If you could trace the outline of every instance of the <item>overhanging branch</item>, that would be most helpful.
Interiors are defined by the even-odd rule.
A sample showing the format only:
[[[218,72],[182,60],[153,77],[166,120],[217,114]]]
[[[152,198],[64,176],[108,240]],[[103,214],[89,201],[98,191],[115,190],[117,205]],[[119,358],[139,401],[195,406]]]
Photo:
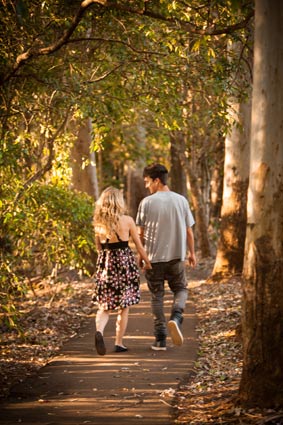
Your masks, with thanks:
[[[141,16],[144,16],[161,21],[165,23],[173,25],[183,29],[192,34],[203,35],[212,35],[231,34],[236,31],[240,29],[246,28],[248,23],[254,15],[254,11],[252,11],[241,21],[235,24],[222,27],[218,27],[213,23],[209,26],[204,29],[196,26],[187,21],[182,20],[175,17],[174,18],[166,17],[158,13],[151,11],[146,7],[139,9],[121,5],[114,1],[107,1],[104,5],[105,7]]]
[[[39,56],[48,55],[57,51],[64,45],[66,44],[74,32],[83,17],[84,14],[89,7],[93,4],[97,3],[103,5],[106,3],[106,0],[84,0],[81,4],[76,15],[73,18],[68,29],[64,32],[63,36],[54,43],[47,47],[39,48],[34,46],[30,47],[27,51],[19,55],[16,59],[16,61],[12,69],[12,71],[5,76],[0,83],[1,86],[12,77],[19,69],[25,63],[34,57]]]

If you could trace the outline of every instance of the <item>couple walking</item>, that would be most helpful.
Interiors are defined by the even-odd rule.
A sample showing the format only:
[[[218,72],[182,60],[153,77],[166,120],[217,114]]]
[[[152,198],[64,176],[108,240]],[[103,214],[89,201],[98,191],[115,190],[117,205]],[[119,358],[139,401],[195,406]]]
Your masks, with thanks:
[[[163,306],[165,280],[173,293],[171,314],[168,327],[174,345],[182,345],[183,339],[181,325],[188,293],[185,271],[185,259],[193,268],[196,264],[192,227],[194,222],[187,200],[182,196],[170,190],[167,184],[168,174],[166,167],[160,164],[153,164],[144,168],[143,174],[145,186],[151,193],[140,202],[135,223],[132,217],[125,214],[125,206],[122,194],[119,190],[112,187],[105,189],[96,204],[94,215],[94,224],[96,245],[98,252],[95,286],[93,300],[99,305],[96,317],[95,347],[99,355],[106,355],[106,349],[103,337],[104,330],[109,318],[110,311],[117,310],[115,351],[120,353],[128,350],[123,344],[123,337],[127,327],[129,310],[130,306],[140,302],[140,292],[139,288],[140,280],[139,270],[133,253],[128,244],[130,236],[137,249],[139,266],[143,269],[151,295],[152,312],[154,317],[154,331],[155,341],[151,347],[154,350],[166,350],[167,327]]]

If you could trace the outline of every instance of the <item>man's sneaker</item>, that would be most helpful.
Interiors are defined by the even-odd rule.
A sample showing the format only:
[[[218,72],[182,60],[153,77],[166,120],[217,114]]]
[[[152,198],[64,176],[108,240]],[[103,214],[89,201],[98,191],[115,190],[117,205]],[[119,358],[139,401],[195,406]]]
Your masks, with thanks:
[[[181,346],[183,343],[183,336],[179,326],[179,320],[177,319],[171,319],[168,323],[168,328],[172,341],[174,345]]]
[[[98,354],[101,355],[105,355],[106,353],[106,349],[103,337],[101,333],[102,332],[97,331],[95,334],[95,346]]]
[[[152,350],[159,351],[166,351],[166,340],[158,340],[160,341],[155,341],[155,343],[151,346]]]

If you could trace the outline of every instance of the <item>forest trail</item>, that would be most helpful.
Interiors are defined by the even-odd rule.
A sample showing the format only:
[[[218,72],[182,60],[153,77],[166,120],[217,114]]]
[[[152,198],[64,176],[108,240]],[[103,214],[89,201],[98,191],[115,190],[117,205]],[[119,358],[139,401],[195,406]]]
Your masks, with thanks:
[[[76,336],[66,343],[56,357],[34,375],[13,387],[8,398],[0,407],[0,424],[11,425],[17,424],[48,425],[115,424],[122,423],[126,425],[135,424],[148,425],[157,424],[168,425],[174,421],[174,394],[180,384],[192,371],[197,349],[196,333],[195,332],[196,318],[193,304],[188,300],[183,326],[184,343],[182,347],[174,347],[168,337],[167,352],[154,352],[150,347],[154,340],[152,335],[153,325],[150,304],[150,297],[145,283],[141,283],[142,301],[130,310],[129,323],[125,343],[130,350],[125,353],[114,353],[115,314],[111,316],[105,334],[107,353],[105,357],[98,356],[94,348],[94,327],[95,315],[91,316]],[[171,296],[168,290],[165,299],[165,310],[168,318],[171,304]],[[195,282],[191,284],[197,284],[197,278],[201,279],[199,269]]]

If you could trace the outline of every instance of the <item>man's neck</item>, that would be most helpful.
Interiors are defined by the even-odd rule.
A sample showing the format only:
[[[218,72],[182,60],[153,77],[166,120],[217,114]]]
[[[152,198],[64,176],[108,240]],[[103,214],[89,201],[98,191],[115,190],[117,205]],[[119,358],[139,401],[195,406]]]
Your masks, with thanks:
[[[160,183],[159,184],[157,188],[157,192],[166,192],[170,191],[169,187],[166,185],[164,185]]]

